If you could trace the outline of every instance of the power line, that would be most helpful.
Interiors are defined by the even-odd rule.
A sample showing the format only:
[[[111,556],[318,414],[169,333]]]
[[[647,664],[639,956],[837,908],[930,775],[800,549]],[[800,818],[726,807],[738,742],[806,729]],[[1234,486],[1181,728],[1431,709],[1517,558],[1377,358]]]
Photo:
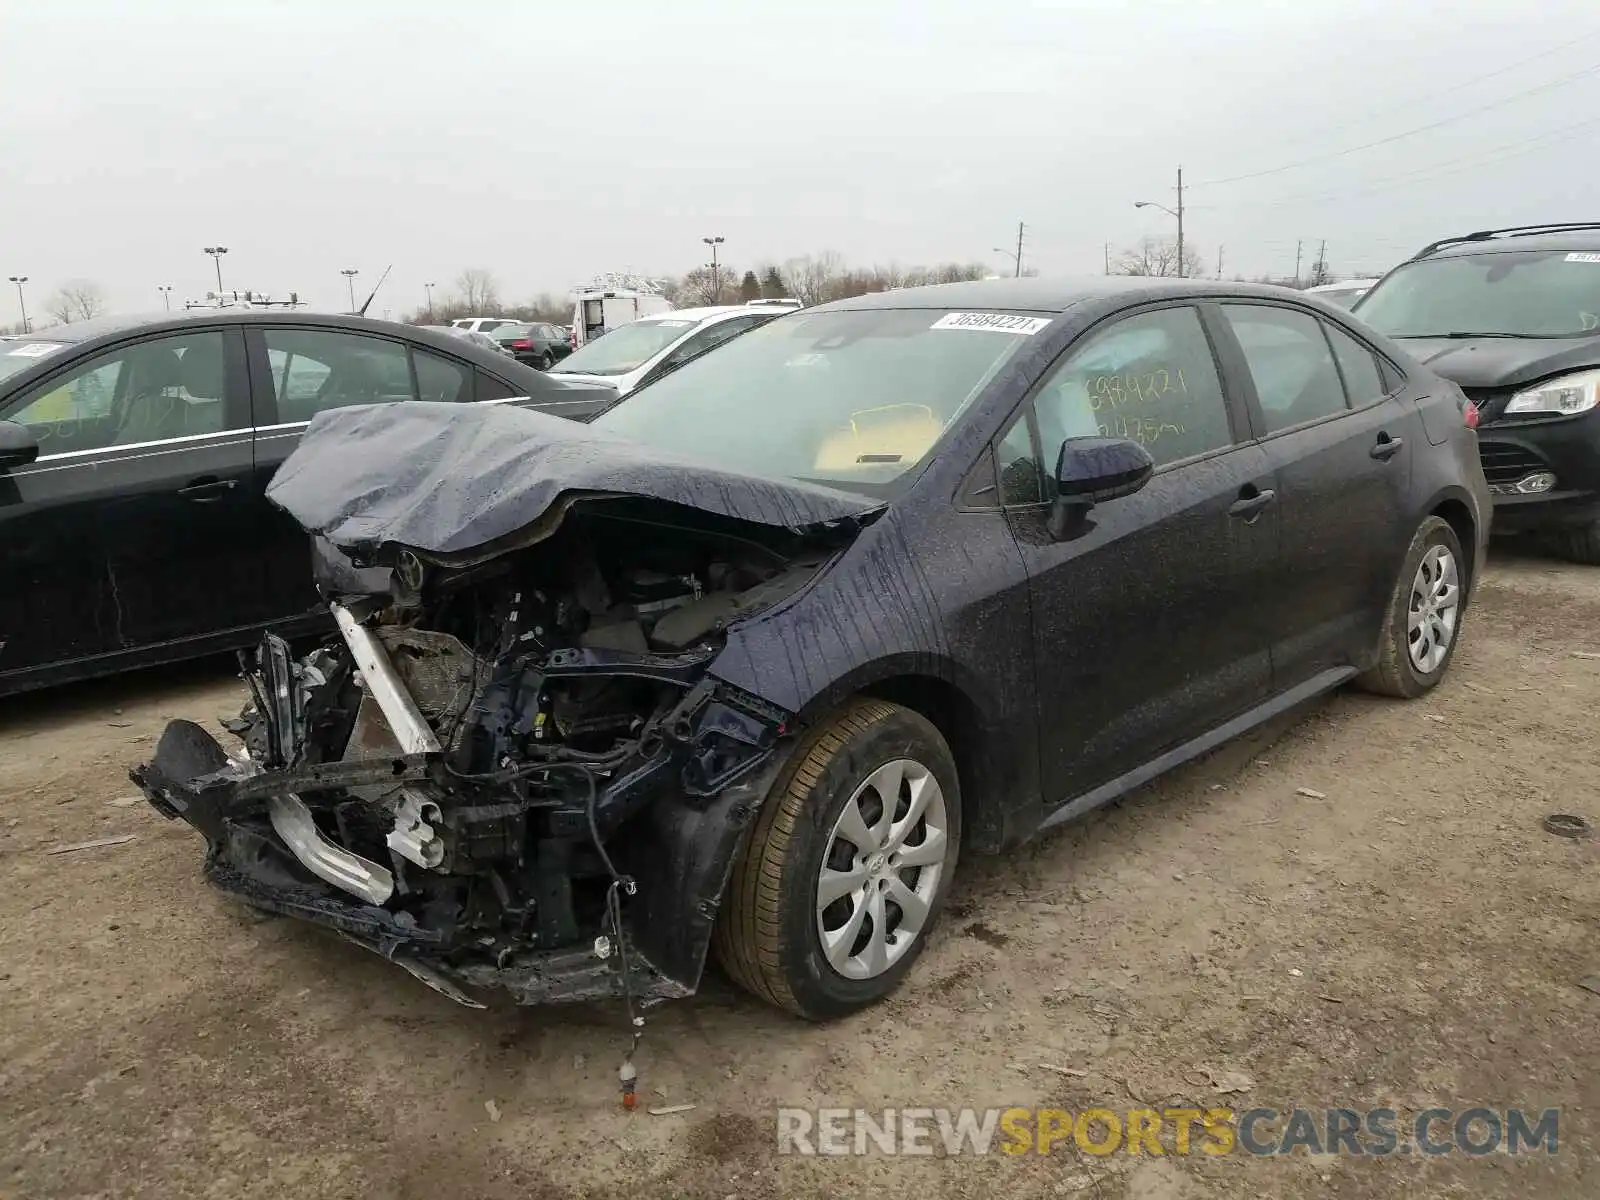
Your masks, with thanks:
[[[1539,85],[1461,113],[1375,140],[1341,150],[1314,156],[1275,167],[1229,177],[1204,181],[1190,186],[1197,187],[1220,185],[1259,178],[1342,157],[1365,150],[1392,143],[1457,122],[1526,97],[1552,90],[1600,71],[1600,63],[1556,80]]]
[[[1486,73],[1474,76],[1459,83],[1370,111],[1360,116],[1326,126],[1316,127],[1297,136],[1292,140],[1303,143],[1307,137],[1317,137],[1367,123],[1374,118],[1404,109],[1410,109],[1420,104],[1470,88],[1474,88],[1487,81],[1520,69],[1529,64],[1554,55],[1575,45],[1600,37],[1600,30],[1595,30]]]
[[[1355,188],[1298,193],[1265,201],[1239,201],[1240,205],[1274,207],[1301,201],[1317,201],[1358,196],[1408,182],[1423,182],[1464,170],[1495,163],[1547,148],[1599,124],[1600,118],[1592,118],[1582,122],[1480,151],[1365,183]]]

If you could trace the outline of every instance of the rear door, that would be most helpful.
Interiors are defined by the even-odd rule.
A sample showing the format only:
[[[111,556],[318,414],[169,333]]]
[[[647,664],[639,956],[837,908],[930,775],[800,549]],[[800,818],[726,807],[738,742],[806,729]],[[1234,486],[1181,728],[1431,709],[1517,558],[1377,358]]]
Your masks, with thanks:
[[[1046,376],[995,445],[1001,490],[1030,579],[1042,778],[1047,804],[1057,807],[1128,773],[1266,700],[1271,679],[1268,640],[1264,634],[1278,575],[1276,512],[1271,468],[1263,451],[1251,443],[1242,408],[1228,401],[1211,344],[1195,305],[1181,304],[1148,309],[1109,322],[1079,341]],[[1096,506],[1079,536],[1058,542],[1047,532],[1054,466],[1066,438],[1120,436],[1143,443],[1158,467],[1142,492]]]
[[[27,425],[41,442],[38,461],[0,477],[0,534],[6,545],[7,577],[0,594],[0,673],[218,635],[250,622],[261,606],[249,570],[241,570],[241,547],[248,544],[251,453],[242,341],[234,329],[217,328],[135,340],[72,363],[8,402],[0,418]]]
[[[1281,691],[1328,670],[1357,665],[1370,657],[1402,557],[1412,536],[1408,501],[1413,450],[1423,436],[1418,415],[1388,383],[1375,351],[1342,327],[1293,304],[1227,301],[1218,306],[1225,331],[1225,353],[1238,356],[1253,425],[1277,475],[1283,562],[1279,604],[1273,608],[1275,685]]]

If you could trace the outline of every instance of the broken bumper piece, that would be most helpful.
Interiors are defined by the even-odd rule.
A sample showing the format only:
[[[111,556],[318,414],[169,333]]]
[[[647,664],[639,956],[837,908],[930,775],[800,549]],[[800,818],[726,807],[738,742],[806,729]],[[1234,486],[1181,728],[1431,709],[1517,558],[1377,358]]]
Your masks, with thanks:
[[[479,1008],[496,991],[521,1004],[594,1001],[626,996],[657,1001],[692,995],[695,981],[678,982],[663,975],[630,938],[626,954],[618,954],[610,938],[591,939],[569,948],[501,951],[492,961],[462,952],[448,931],[424,927],[406,911],[383,907],[396,887],[391,871],[339,846],[321,832],[311,808],[296,794],[298,790],[385,785],[426,778],[427,762],[419,756],[341,762],[275,773],[262,773],[246,760],[231,759],[210,733],[190,721],[173,721],[166,729],[151,762],[131,773],[153,807],[169,819],[183,819],[208,840],[204,877],[215,887],[259,909],[317,924],[397,964],[433,989],[466,1006]]]

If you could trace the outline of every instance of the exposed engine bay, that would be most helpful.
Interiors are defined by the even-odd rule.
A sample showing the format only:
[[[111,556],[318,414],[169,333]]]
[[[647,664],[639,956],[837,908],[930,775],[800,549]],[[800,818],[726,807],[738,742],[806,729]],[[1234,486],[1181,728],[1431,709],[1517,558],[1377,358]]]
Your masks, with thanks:
[[[455,567],[401,548],[353,565],[326,544],[323,586],[341,636],[298,657],[273,634],[243,664],[253,700],[229,727],[244,747],[230,755],[205,731],[185,721],[171,724],[153,761],[133,774],[158,809],[195,825],[209,839],[208,877],[256,905],[319,922],[402,964],[431,985],[468,1004],[482,988],[504,988],[522,1003],[619,995],[662,998],[693,992],[734,844],[759,803],[790,714],[709,674],[728,625],[795,595],[836,552],[839,540],[711,518],[675,521],[672,506],[613,497],[580,506],[539,542]],[[356,576],[388,584],[384,592],[347,590]]]

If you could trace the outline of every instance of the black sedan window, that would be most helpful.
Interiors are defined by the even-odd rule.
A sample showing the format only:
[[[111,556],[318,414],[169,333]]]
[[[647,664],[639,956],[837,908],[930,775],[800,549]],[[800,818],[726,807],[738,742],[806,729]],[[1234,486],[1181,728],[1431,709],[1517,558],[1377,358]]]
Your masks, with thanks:
[[[415,399],[406,347],[400,343],[356,334],[304,329],[268,329],[264,333],[280,423],[307,421],[318,412],[344,406]]]
[[[231,427],[224,395],[224,334],[215,331],[149,340],[94,356],[75,368],[36,387],[0,416],[28,427],[38,439],[42,456],[221,432]]]

